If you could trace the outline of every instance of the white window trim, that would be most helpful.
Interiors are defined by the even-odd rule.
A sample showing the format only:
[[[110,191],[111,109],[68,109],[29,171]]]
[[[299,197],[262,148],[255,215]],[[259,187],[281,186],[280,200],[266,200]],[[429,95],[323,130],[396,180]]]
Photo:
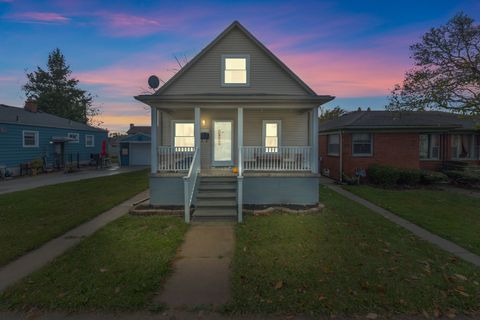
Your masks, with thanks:
[[[277,151],[275,152],[279,152],[279,149],[282,145],[282,125],[281,120],[263,120],[262,123],[262,145],[264,148],[268,148],[266,146],[266,124],[269,123],[276,123],[277,125],[278,145]],[[273,151],[271,151],[271,153],[276,153]]]
[[[248,54],[223,54],[221,57],[221,86],[224,87],[249,87],[250,85],[250,55]],[[245,58],[246,60],[246,82],[245,84],[241,83],[225,83],[225,60],[228,58]]]
[[[177,123],[182,123],[193,124],[194,126],[194,133],[193,137],[195,137],[195,121],[193,120],[172,120],[171,123],[171,145],[172,147],[176,147],[175,144],[175,140],[176,132],[175,128]]]
[[[334,134],[328,134],[326,135],[327,139],[327,155],[330,156],[339,156],[340,154],[340,134],[336,133],[332,133]],[[336,152],[330,152],[329,149],[329,145],[330,145],[329,141],[329,137],[334,135],[338,136],[338,141],[339,151],[335,153]]]
[[[457,134],[453,134],[451,137],[451,148],[453,152],[453,145],[454,139],[456,136],[460,136],[467,135],[472,137],[472,144],[470,148],[470,152],[471,156],[467,158],[462,158],[458,157],[458,144],[457,146],[454,151],[455,151],[455,154],[452,153],[451,159],[454,160],[460,160],[458,161],[465,160],[477,160],[476,149],[477,141],[476,143],[476,138],[477,138],[475,134],[466,133],[462,134],[463,133],[459,133]]]
[[[371,157],[373,156],[374,144],[374,137],[373,133],[369,132],[355,132],[351,134],[352,153],[353,158],[354,157]],[[355,153],[354,150],[354,135],[357,134],[369,134],[370,136],[370,142],[371,148],[370,153]]]
[[[78,133],[70,132],[68,133],[67,134],[67,135],[70,139],[70,135],[76,135],[77,138],[75,139],[77,140],[69,141],[71,143],[79,143],[80,141],[80,134]]]
[[[93,135],[85,135],[85,147],[95,147],[95,136]],[[92,137],[91,144],[88,144],[88,137]]]
[[[38,131],[24,130],[22,132],[22,144],[24,148],[38,148],[39,146],[39,133]],[[35,137],[35,145],[25,145],[25,134],[27,133],[33,133]]]

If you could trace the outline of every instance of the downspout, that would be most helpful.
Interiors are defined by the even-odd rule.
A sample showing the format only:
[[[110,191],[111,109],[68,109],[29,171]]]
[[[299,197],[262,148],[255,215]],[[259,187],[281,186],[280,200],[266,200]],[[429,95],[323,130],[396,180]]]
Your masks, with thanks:
[[[342,130],[340,130],[339,139],[340,139],[339,148],[339,168],[340,182],[343,182],[343,135]]]

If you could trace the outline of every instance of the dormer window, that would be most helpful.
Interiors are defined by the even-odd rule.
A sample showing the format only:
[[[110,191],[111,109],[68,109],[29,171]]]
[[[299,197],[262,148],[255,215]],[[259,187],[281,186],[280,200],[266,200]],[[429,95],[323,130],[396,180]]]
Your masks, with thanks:
[[[250,59],[249,55],[222,55],[222,86],[249,86],[249,75]]]

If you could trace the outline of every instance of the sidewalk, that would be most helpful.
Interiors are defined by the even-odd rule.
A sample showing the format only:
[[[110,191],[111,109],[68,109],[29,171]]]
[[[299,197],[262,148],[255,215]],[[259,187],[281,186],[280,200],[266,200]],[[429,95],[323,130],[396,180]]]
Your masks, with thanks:
[[[114,175],[129,172],[141,170],[147,167],[140,166],[124,167],[112,166],[111,168],[99,169],[87,169],[72,173],[66,174],[62,172],[58,172],[38,175],[39,176],[18,177],[8,180],[0,180],[0,194],[4,194],[12,192],[26,190],[44,186],[93,178]]]
[[[89,236],[102,227],[127,213],[130,206],[137,202],[142,200],[148,197],[148,189],[124,202],[99,215],[91,220],[82,224],[62,235],[49,241],[39,248],[28,253],[0,268],[0,292],[29,274],[45,265],[55,258],[59,256],[67,250],[81,241],[85,237]]]
[[[173,308],[185,306],[192,307],[200,305],[208,305],[219,306],[226,303],[230,300],[230,265],[234,249],[234,223],[222,222],[212,222],[210,223],[193,224],[185,236],[185,241],[179,251],[172,276],[168,279],[160,295],[156,298],[155,302],[164,303]]]
[[[364,206],[394,223],[406,229],[414,234],[418,237],[429,242],[434,245],[454,255],[479,267],[480,267],[480,256],[477,255],[461,247],[450,241],[436,235],[398,216],[393,213],[378,206],[344,189],[332,180],[321,176],[320,181],[321,185],[324,185],[343,196]]]

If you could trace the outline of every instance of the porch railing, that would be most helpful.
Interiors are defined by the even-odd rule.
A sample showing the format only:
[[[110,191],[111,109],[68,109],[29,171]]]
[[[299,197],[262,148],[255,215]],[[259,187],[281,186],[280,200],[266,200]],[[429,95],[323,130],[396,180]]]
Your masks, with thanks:
[[[195,151],[195,147],[184,147],[162,146],[158,146],[158,171],[175,171],[173,172],[182,171],[187,171],[190,169],[193,159]]]
[[[200,170],[200,161],[199,148],[195,148],[195,149],[189,170],[187,176],[183,177],[184,183],[184,214],[185,222],[190,223],[190,209],[197,184],[197,180]]]
[[[311,171],[311,146],[286,146],[276,147],[250,146],[244,146],[242,152],[242,165],[244,171]]]

